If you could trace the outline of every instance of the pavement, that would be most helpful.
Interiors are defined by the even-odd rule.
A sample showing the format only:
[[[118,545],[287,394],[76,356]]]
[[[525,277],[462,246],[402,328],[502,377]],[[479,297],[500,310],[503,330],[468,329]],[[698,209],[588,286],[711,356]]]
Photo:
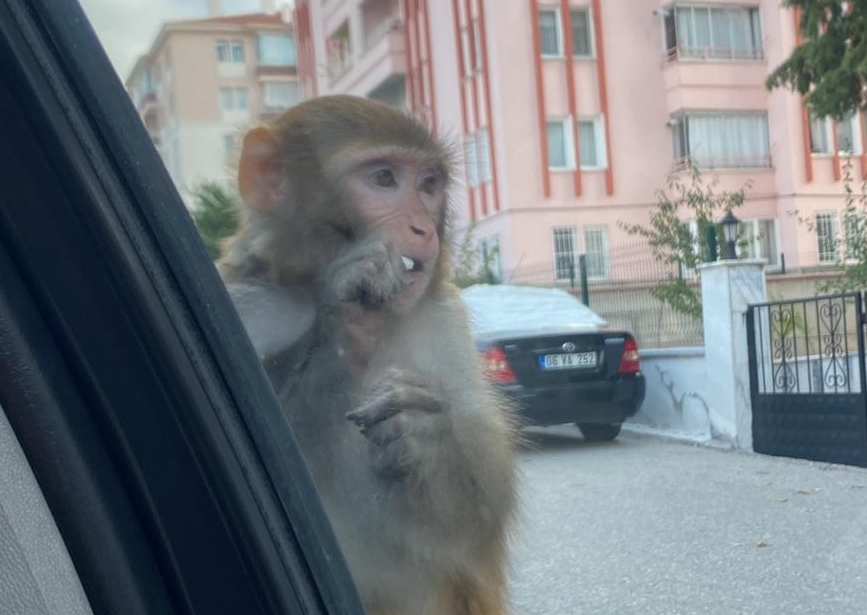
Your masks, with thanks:
[[[611,443],[586,443],[573,426],[528,431],[528,448],[519,455],[523,481],[523,509],[513,549],[512,597],[514,615],[639,615],[709,614],[816,615],[867,615],[867,469],[768,456],[626,431]]]

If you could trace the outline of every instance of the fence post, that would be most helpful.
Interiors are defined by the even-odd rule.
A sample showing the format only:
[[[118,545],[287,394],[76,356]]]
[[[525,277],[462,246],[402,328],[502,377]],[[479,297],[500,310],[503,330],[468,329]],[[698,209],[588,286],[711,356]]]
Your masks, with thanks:
[[[582,253],[579,257],[579,267],[581,287],[582,302],[589,307],[589,288],[586,263],[586,255]]]
[[[710,421],[716,432],[731,440],[738,448],[752,449],[752,415],[749,370],[749,353],[747,335],[748,305],[767,301],[764,261],[748,260],[727,260],[700,265],[705,349],[706,386],[705,397],[707,401]]]

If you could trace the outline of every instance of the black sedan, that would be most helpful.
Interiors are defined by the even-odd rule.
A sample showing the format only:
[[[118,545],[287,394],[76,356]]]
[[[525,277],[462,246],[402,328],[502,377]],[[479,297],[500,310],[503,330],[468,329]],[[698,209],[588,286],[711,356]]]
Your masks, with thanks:
[[[487,374],[517,406],[523,424],[540,426],[575,423],[587,440],[603,441],[617,438],[624,420],[636,414],[645,396],[645,379],[640,370],[639,352],[635,338],[627,331],[608,329],[605,321],[568,292],[558,289],[503,285],[478,285],[462,290],[462,297],[469,308],[475,341],[484,359]]]

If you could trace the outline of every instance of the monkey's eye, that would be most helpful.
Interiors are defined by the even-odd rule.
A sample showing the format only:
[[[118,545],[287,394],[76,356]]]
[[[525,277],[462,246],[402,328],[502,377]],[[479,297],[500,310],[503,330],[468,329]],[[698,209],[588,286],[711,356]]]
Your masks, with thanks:
[[[419,189],[427,194],[435,194],[440,190],[442,183],[442,176],[438,174],[431,174],[423,177]]]
[[[396,179],[392,170],[388,168],[382,168],[372,172],[371,179],[375,185],[381,187],[392,187],[396,185]]]

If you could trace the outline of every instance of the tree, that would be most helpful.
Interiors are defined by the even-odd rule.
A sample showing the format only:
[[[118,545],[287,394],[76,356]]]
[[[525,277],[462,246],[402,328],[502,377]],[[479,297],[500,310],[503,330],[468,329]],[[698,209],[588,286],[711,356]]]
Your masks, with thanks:
[[[816,117],[830,116],[837,120],[844,119],[866,104],[865,85],[867,81],[867,3],[862,0],[843,2],[839,0],[783,0],[783,6],[800,9],[800,28],[803,41],[780,66],[775,69],[765,81],[769,89],[785,86],[806,96],[807,104]]]
[[[453,275],[452,280],[459,288],[465,288],[474,284],[494,284],[498,282],[491,266],[492,262],[496,259],[498,246],[484,253],[475,245],[474,238],[475,224],[471,223],[464,234],[454,253]]]
[[[238,227],[239,221],[240,204],[235,196],[216,182],[208,181],[199,185],[193,190],[194,204],[191,213],[196,226],[212,259],[216,260],[221,255],[221,243],[225,238],[234,234]]]
[[[820,292],[855,292],[867,288],[867,181],[863,182],[857,195],[854,189],[853,167],[851,158],[847,158],[843,166],[844,208],[842,215],[842,228],[839,234],[828,238],[828,245],[835,255],[835,266],[841,270],[840,275],[836,275],[820,283],[817,287]],[[809,229],[816,232],[816,224],[814,220],[806,220]]]
[[[627,233],[645,238],[650,246],[654,260],[665,265],[668,272],[665,280],[660,281],[651,291],[652,296],[680,312],[699,318],[702,310],[700,296],[694,285],[687,280],[696,276],[698,264],[714,260],[715,246],[723,244],[722,232],[717,223],[727,211],[743,205],[748,184],[736,191],[715,192],[717,181],[705,183],[700,171],[692,165],[685,176],[674,175],[669,178],[667,188],[658,190],[656,210],[651,214],[650,225],[618,223]],[[694,232],[690,222],[695,223]]]

